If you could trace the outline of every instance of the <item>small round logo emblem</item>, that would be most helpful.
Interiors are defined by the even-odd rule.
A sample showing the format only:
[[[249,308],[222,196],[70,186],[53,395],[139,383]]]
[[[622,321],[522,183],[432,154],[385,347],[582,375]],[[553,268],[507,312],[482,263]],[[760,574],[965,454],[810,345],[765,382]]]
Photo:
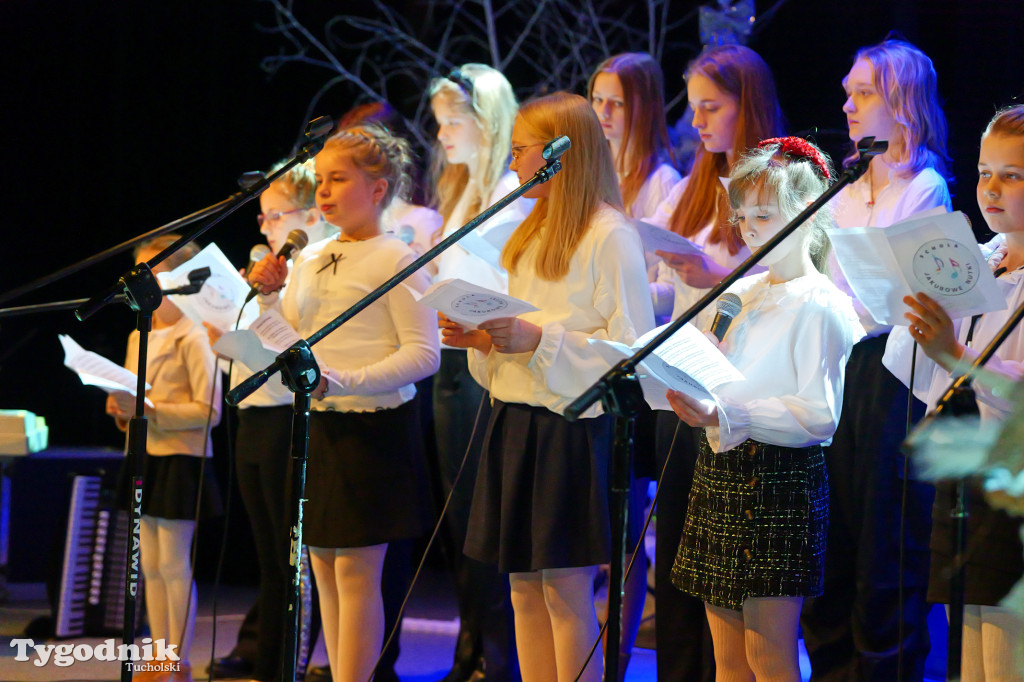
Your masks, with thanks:
[[[452,308],[462,314],[473,316],[481,316],[486,315],[506,309],[508,306],[508,301],[500,298],[475,293],[473,294],[466,294],[455,299],[452,303]]]
[[[926,288],[926,293],[934,292],[949,296],[961,295],[970,291],[976,285],[981,264],[969,248],[959,242],[948,239],[940,239],[927,242],[918,249],[914,257],[913,271],[919,283]]]

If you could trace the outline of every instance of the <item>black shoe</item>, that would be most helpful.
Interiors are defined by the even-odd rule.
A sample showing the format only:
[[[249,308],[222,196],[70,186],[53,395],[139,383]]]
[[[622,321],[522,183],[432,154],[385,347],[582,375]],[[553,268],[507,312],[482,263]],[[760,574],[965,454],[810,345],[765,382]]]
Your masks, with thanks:
[[[227,656],[215,660],[210,670],[210,679],[228,679],[251,678],[254,668],[254,664],[243,657],[237,656]]]
[[[332,682],[332,676],[329,666],[312,666],[308,668],[305,678],[305,682]]]

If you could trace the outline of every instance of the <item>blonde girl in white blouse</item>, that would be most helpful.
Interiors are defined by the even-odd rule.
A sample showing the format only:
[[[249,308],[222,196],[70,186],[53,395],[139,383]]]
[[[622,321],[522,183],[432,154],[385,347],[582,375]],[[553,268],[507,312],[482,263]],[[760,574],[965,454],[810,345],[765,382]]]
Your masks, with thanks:
[[[569,135],[573,145],[562,158],[564,169],[549,182],[533,188],[527,195],[538,200],[533,210],[507,243],[502,260],[510,274],[510,294],[533,303],[539,311],[487,323],[470,332],[443,318],[440,323],[446,345],[469,348],[469,365],[474,377],[489,391],[495,400],[476,484],[465,553],[476,559],[498,564],[500,572],[509,572],[520,666],[524,682],[576,678],[599,632],[593,604],[593,578],[597,565],[608,561],[610,548],[607,480],[611,419],[594,408],[572,424],[561,416],[566,406],[607,369],[588,345],[591,337],[631,342],[654,325],[642,248],[637,232],[621,212],[619,192],[610,152],[595,114],[584,97],[558,92],[522,106],[512,134],[512,168],[524,182],[546,163],[541,155],[545,143],[560,135]],[[602,679],[600,656],[592,658],[581,679],[590,682]]]
[[[798,682],[797,629],[803,598],[821,593],[828,487],[821,445],[828,445],[839,419],[845,364],[855,340],[863,335],[850,301],[819,269],[828,253],[824,229],[830,218],[823,211],[806,223],[761,260],[769,272],[746,277],[729,289],[742,299],[742,308],[719,346],[746,379],[723,386],[717,396],[717,406],[698,402],[684,394],[670,391],[667,397],[677,415],[690,426],[705,428],[705,442],[697,463],[684,532],[673,572],[674,584],[705,601],[720,679],[753,679],[776,682]],[[804,140],[790,137],[766,140],[737,163],[731,175],[729,197],[740,238],[755,252],[826,189],[830,172],[825,155]],[[707,311],[697,322],[709,323]]]

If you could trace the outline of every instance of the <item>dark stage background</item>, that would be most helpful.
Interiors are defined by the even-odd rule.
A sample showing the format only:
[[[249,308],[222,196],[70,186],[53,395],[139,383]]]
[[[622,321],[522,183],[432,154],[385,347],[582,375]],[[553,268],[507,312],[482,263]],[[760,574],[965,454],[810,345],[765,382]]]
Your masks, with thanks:
[[[274,11],[258,1],[168,2],[5,0],[0,3],[0,135],[6,169],[0,187],[2,219],[9,241],[0,271],[0,293],[227,197],[241,172],[265,168],[290,153],[312,96],[332,74],[313,66],[292,63],[270,78],[260,68],[260,60],[288,47],[280,36],[257,30],[257,24],[271,25]],[[984,228],[973,194],[978,135],[996,107],[1014,102],[1021,91],[1024,60],[1019,41],[1024,3],[938,0],[901,2],[789,0],[750,43],[772,66],[792,132],[819,129],[818,139],[833,153],[845,151],[842,81],[857,47],[879,41],[895,28],[934,59],[950,125],[950,148],[956,164],[955,207],[968,213],[982,237]],[[66,312],[0,321],[0,407],[28,409],[47,417],[52,445],[121,447],[122,437],[103,412],[103,393],[83,386],[63,365],[57,333],[69,333],[85,347],[121,362],[133,317],[125,308],[111,307],[82,324]],[[129,255],[122,256],[6,305],[16,305],[93,295],[129,267]],[[215,240],[234,263],[243,264],[249,247],[261,241],[250,205],[211,231],[201,241]],[[351,11],[350,2],[305,1],[296,3],[295,14],[316,30],[335,12]],[[675,49],[662,59],[670,98],[681,89],[680,75],[693,51]],[[315,114],[337,115],[354,103],[354,91],[338,86],[323,99]],[[670,16],[682,16],[697,3],[672,2]],[[696,22],[690,21],[679,41],[697,43]],[[391,4],[416,17],[423,7],[411,1]],[[520,90],[530,89],[510,71],[509,77]],[[482,52],[465,60],[488,61]],[[536,57],[544,52],[540,45],[530,47]],[[673,120],[683,113],[680,105],[670,114]],[[228,575],[246,576],[251,566]]]

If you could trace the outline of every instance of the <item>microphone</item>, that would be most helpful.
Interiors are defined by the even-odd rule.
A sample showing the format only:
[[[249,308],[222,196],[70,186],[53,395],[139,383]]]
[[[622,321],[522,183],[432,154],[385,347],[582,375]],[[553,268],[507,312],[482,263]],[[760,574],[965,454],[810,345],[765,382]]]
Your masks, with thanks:
[[[285,243],[277,253],[275,258],[283,257],[290,260],[308,244],[308,237],[304,230],[297,229],[291,231],[288,235]],[[245,300],[246,304],[260,292],[257,286],[252,286]]]
[[[245,269],[246,274],[250,273],[255,264],[271,253],[271,249],[266,244],[257,244],[250,249],[248,264]]]
[[[542,158],[546,160],[550,164],[558,160],[571,146],[570,137],[562,135],[548,142],[542,151]]]
[[[741,310],[742,306],[741,300],[737,295],[730,293],[726,293],[719,298],[716,303],[716,314],[711,329],[711,333],[720,341],[722,341],[731,323]]]

